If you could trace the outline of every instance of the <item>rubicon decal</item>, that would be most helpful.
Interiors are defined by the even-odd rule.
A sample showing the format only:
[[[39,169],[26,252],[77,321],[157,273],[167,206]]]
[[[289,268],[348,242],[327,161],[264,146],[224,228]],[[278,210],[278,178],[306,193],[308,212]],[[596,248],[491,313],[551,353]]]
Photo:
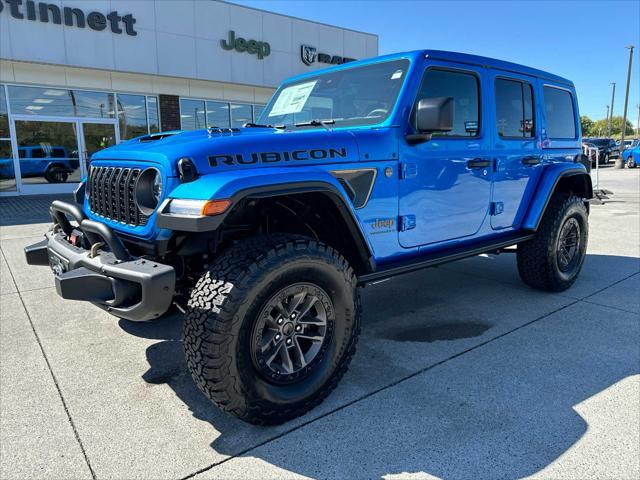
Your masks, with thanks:
[[[326,159],[347,158],[347,151],[345,147],[337,149],[332,148],[328,149],[297,150],[281,152],[264,152],[245,154],[228,154],[212,155],[208,157],[209,164],[213,167],[221,165],[235,166],[236,165],[248,165],[262,163],[266,164],[271,163],[294,161],[321,160]]]

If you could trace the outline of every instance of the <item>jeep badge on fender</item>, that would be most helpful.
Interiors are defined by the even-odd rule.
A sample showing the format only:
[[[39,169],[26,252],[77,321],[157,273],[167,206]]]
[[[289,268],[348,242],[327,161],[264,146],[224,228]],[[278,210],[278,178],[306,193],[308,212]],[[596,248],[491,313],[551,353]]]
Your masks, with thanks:
[[[186,364],[199,389],[219,408],[248,422],[264,425],[281,423],[302,415],[322,402],[340,382],[353,358],[361,325],[360,287],[391,277],[475,255],[517,247],[513,257],[522,280],[532,288],[552,292],[566,291],[576,281],[586,256],[591,182],[581,150],[579,114],[574,83],[557,75],[513,63],[460,53],[423,50],[346,63],[288,79],[278,88],[258,119],[241,127],[149,134],[94,153],[88,175],[75,193],[76,204],[55,201],[49,209],[56,225],[45,233],[45,240],[25,248],[27,263],[51,267],[58,294],[65,299],[88,301],[117,317],[135,321],[151,321],[167,313],[174,304],[183,312],[183,344]],[[221,47],[263,58],[270,54],[269,44],[237,37],[232,30]],[[302,50],[305,62],[321,61],[314,48]]]

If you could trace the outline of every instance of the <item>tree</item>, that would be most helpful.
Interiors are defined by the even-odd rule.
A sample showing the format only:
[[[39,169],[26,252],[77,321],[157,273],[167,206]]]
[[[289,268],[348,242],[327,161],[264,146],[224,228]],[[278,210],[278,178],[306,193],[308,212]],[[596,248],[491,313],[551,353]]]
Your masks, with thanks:
[[[592,129],[594,135],[602,136],[606,136],[608,131],[606,119],[602,119],[594,122]],[[620,137],[622,130],[622,123],[623,119],[622,116],[614,116],[612,120],[611,131],[611,137]],[[625,136],[634,134],[634,129],[632,123],[627,119],[626,126]]]
[[[584,115],[580,117],[581,128],[582,134],[585,138],[586,137],[594,135],[593,129],[594,125],[594,121],[587,116]]]

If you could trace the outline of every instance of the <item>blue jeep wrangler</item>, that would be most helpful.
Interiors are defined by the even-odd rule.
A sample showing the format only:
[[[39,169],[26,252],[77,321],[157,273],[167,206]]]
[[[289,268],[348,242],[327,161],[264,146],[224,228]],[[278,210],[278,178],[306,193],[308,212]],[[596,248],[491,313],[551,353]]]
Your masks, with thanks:
[[[44,241],[26,248],[27,263],[52,266],[58,293],[65,299],[90,301],[121,318],[137,321],[156,319],[174,306],[184,313],[183,341],[187,364],[199,388],[220,408],[251,423],[274,424],[299,416],[320,403],[338,385],[354,354],[362,316],[358,288],[393,276],[517,245],[517,267],[526,285],[556,293],[572,286],[584,262],[588,231],[588,202],[593,190],[581,151],[578,108],[573,83],[561,77],[512,63],[458,53],[425,50],[353,62],[289,79],[275,93],[258,122],[239,128],[216,128],[187,132],[168,132],[134,139],[93,155],[89,174],[76,192],[77,205],[56,201],[50,206],[53,224]]]

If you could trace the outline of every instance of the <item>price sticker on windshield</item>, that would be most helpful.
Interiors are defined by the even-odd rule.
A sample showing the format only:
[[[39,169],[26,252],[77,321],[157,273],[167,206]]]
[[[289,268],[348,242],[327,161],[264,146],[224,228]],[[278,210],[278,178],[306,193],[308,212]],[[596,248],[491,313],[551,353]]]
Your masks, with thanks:
[[[270,117],[296,113],[301,112],[305,105],[311,93],[317,82],[317,80],[295,85],[283,89],[268,115]]]

